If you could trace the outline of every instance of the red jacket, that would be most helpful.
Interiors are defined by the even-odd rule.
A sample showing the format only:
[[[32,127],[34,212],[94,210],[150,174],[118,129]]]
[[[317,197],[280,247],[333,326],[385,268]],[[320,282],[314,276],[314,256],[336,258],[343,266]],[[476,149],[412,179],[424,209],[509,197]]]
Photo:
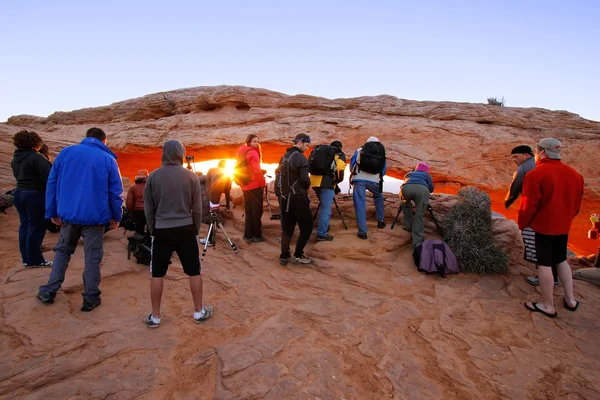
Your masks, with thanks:
[[[255,148],[248,146],[244,144],[239,148],[237,153],[238,157],[246,153],[246,158],[248,166],[251,172],[251,182],[247,185],[241,187],[242,190],[251,190],[263,187],[266,185],[266,181],[260,166],[261,158],[260,148]]]
[[[146,179],[141,182],[137,182],[129,188],[126,199],[126,208],[131,212],[139,210],[144,210],[144,191],[146,183]]]
[[[523,181],[522,197],[518,214],[518,220],[519,230],[529,227],[536,232],[548,235],[561,235],[569,233],[572,221],[579,211],[582,199],[584,187],[584,179],[577,171],[558,160],[545,158],[538,161],[537,167],[526,175]]]

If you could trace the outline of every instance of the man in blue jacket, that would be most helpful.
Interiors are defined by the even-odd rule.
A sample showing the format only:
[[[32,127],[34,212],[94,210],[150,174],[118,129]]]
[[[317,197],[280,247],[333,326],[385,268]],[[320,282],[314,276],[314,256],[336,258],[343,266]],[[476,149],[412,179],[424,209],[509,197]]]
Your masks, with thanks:
[[[40,286],[37,298],[43,303],[52,303],[64,280],[69,261],[77,246],[80,237],[83,237],[85,266],[83,274],[84,289],[82,311],[90,311],[101,304],[99,285],[101,280],[100,265],[103,258],[103,245],[104,225],[109,223],[110,229],[116,228],[121,220],[123,200],[121,196],[123,191],[121,178],[115,155],[106,145],[107,138],[105,132],[98,128],[91,128],[86,132],[86,137],[80,144],[67,147],[58,154],[49,176],[46,191],[46,218],[50,218],[55,224],[61,226],[60,236],[54,249],[55,253],[54,262],[47,285]]]

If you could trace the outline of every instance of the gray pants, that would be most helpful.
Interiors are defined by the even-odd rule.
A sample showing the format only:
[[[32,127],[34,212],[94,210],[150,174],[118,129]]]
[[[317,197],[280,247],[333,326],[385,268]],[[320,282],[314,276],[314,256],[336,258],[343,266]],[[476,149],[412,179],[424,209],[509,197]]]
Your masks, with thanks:
[[[424,240],[424,213],[428,203],[430,194],[429,190],[426,186],[419,184],[406,184],[402,186],[402,195],[406,203],[403,204],[404,226],[405,230],[412,231],[412,243],[413,249]],[[411,201],[414,201],[416,210],[413,218],[412,205]]]
[[[84,300],[91,302],[95,302],[99,297],[101,293],[99,286],[101,279],[100,268],[100,264],[103,258],[103,244],[104,226],[100,225],[80,225],[63,222],[58,241],[54,249],[55,255],[48,283],[39,287],[40,291],[55,293],[61,288],[70,259],[76,248],[80,237],[83,237],[84,247],[84,255],[85,267],[83,273],[84,290],[82,294]]]

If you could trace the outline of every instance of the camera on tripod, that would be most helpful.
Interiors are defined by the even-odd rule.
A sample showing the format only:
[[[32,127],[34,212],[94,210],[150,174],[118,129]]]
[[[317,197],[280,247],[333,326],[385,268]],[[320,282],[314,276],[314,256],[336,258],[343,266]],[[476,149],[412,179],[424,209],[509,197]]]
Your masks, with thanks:
[[[185,157],[187,164],[186,168],[190,170],[191,171],[195,172],[195,158],[192,154],[191,156],[187,156]]]

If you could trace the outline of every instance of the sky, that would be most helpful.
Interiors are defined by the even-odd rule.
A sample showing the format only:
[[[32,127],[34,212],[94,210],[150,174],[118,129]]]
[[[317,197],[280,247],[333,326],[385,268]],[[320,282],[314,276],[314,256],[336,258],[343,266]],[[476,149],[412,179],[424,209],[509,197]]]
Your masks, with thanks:
[[[566,110],[600,122],[598,95],[600,91],[600,1],[509,0],[433,1],[352,1],[305,0],[301,2],[269,1],[126,1],[21,1],[0,0],[0,122],[18,113],[47,116],[53,112],[100,106],[157,92],[197,86],[234,85],[263,88],[289,94],[306,94],[329,98],[341,98],[389,94],[403,99],[485,103],[488,97],[504,98],[507,106]]]

